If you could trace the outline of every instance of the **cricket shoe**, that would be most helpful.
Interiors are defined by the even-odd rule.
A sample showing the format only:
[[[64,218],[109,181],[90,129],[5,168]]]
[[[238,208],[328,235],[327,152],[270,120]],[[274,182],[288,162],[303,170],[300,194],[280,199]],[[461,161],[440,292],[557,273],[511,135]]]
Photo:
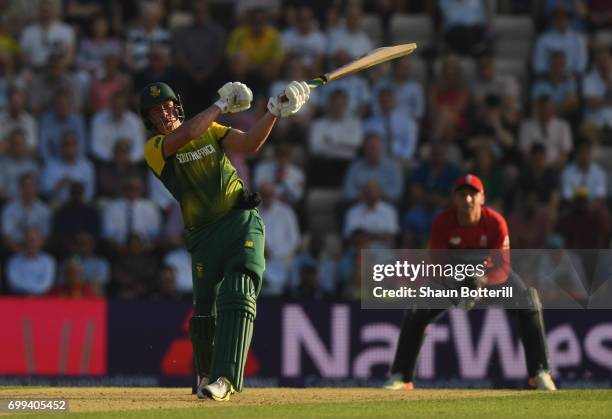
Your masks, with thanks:
[[[231,394],[235,393],[235,389],[231,383],[226,377],[221,377],[212,383],[205,385],[198,389],[197,395],[199,399],[208,398],[218,401],[229,401]]]
[[[540,370],[536,375],[536,376],[529,379],[529,385],[532,389],[552,391],[558,390],[549,372],[544,370]]]
[[[202,399],[207,397],[202,392],[203,387],[207,386],[209,383],[209,377],[207,376],[199,376],[198,379],[198,383],[197,387],[196,394],[198,398]]]
[[[414,386],[413,382],[404,382],[401,374],[392,374],[389,379],[383,386],[384,389],[391,390],[413,390]]]

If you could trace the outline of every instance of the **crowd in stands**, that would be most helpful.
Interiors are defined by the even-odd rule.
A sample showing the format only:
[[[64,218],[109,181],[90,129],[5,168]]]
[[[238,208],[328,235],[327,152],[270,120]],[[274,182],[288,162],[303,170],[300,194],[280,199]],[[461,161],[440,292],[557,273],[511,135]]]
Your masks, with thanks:
[[[259,210],[266,224],[266,269],[262,297],[355,298],[359,296],[361,248],[425,248],[434,216],[450,202],[450,185],[461,173],[475,173],[484,181],[488,205],[508,216],[512,248],[596,249],[609,247],[612,156],[612,2],[601,0],[387,0],[312,0],[173,0],[107,1],[85,0],[10,0],[0,2],[0,164],[1,246],[0,293],[9,295],[106,296],[117,298],[190,299],[192,262],[184,244],[180,208],[154,175],[145,169],[142,149],[148,135],[138,113],[138,92],[151,81],[165,81],[180,94],[188,118],[214,103],[217,88],[227,81],[243,81],[254,91],[253,107],[246,112],[222,115],[218,122],[246,131],[266,110],[267,97],[278,94],[287,81],[309,79],[380,46],[418,41],[418,50],[410,56],[338,80],[312,92],[310,102],[293,118],[279,120],[264,150],[258,155],[228,154],[244,182],[263,196]]]

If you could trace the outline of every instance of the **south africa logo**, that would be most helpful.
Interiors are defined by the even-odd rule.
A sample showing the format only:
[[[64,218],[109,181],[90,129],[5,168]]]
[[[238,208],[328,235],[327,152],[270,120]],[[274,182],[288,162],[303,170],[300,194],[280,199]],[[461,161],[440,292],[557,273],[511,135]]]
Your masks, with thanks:
[[[158,97],[159,96],[161,92],[158,86],[154,85],[155,86],[151,86],[150,91],[150,95],[154,97]]]

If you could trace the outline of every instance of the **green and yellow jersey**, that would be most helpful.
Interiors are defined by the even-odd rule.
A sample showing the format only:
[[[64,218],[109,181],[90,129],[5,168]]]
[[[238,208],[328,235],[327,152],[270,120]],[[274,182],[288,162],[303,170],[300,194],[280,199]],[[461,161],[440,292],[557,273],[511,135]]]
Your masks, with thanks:
[[[182,147],[173,155],[165,158],[163,154],[163,143],[165,135],[155,135],[148,140],[145,145],[144,153],[147,164],[180,204],[186,228],[205,226],[221,218],[232,208],[243,190],[243,184],[237,174],[236,170],[227,157],[221,146],[221,141],[229,133],[230,128],[214,122],[205,132]]]

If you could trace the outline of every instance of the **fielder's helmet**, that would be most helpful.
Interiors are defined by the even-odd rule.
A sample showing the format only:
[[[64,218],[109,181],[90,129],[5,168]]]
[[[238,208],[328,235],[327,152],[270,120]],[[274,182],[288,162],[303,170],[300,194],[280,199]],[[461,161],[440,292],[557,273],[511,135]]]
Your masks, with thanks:
[[[170,86],[162,82],[154,82],[144,87],[140,95],[140,103],[139,107],[140,115],[147,129],[151,130],[155,129],[148,116],[148,111],[152,108],[171,99],[175,104],[176,116],[181,122],[185,120],[184,112],[180,96],[175,93]]]

